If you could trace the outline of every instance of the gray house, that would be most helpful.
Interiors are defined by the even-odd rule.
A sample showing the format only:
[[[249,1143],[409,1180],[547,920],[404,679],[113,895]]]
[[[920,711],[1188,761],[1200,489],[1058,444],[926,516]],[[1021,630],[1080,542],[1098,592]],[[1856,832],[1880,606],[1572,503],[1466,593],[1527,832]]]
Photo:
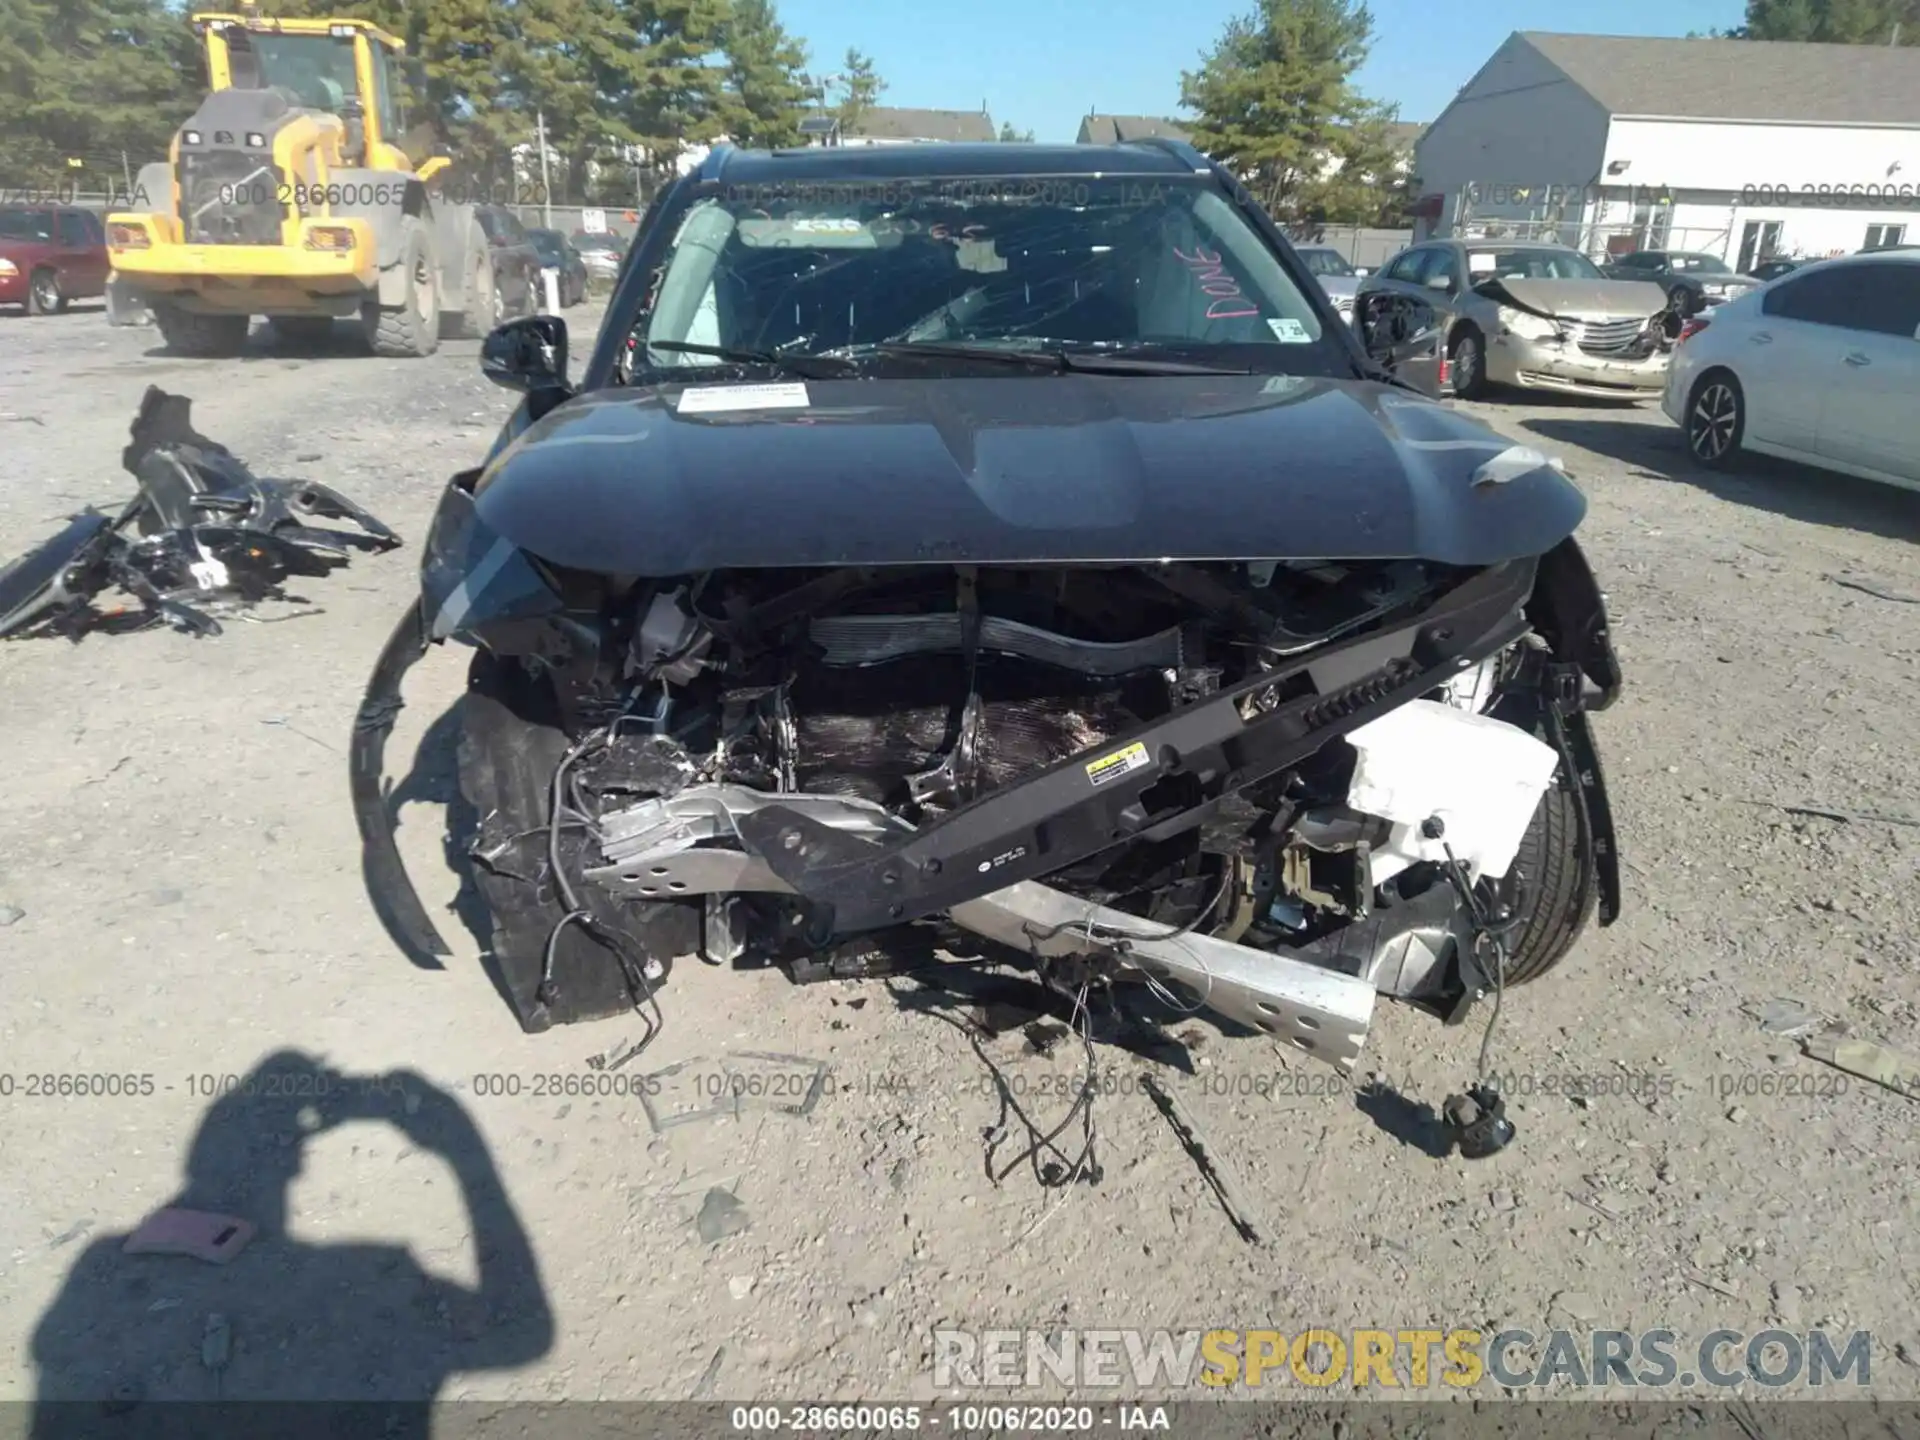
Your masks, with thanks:
[[[979,111],[881,107],[870,108],[851,127],[843,127],[838,142],[844,146],[949,142],[989,142],[997,140],[998,134],[984,103]]]
[[[1108,145],[1154,137],[1164,137],[1180,141],[1189,141],[1191,137],[1187,130],[1174,121],[1155,117],[1111,115],[1090,113],[1081,122],[1076,139],[1077,144]]]

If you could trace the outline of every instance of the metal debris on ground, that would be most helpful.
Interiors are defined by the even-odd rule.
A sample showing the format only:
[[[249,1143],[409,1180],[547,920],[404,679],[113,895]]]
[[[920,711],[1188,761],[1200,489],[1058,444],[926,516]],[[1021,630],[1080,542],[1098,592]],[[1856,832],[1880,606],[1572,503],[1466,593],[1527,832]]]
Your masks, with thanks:
[[[1144,1074],[1141,1084],[1174,1128],[1185,1148],[1214,1190],[1230,1220],[1248,1244],[1264,1244],[1265,1232],[1236,1177],[1217,1148],[1210,1144],[1189,1111],[1152,1075]]]
[[[1798,1001],[1788,998],[1777,998],[1767,1002],[1759,1014],[1760,1028],[1767,1033],[1788,1039],[1818,1028],[1822,1022],[1821,1016]]]
[[[381,552],[399,547],[402,538],[369,513],[321,483],[256,477],[230,450],[191,428],[191,400],[149,386],[135,417],[121,463],[138,482],[138,494],[112,517],[90,507],[73,517],[56,536],[0,570],[0,638],[58,635],[74,640],[93,630],[117,633],[168,623],[194,636],[220,634],[217,612],[233,616],[264,600],[308,603],[283,589],[290,578],[325,576],[348,562],[354,550]],[[132,602],[108,609],[96,608],[96,598],[114,589]],[[316,521],[348,521],[357,531],[320,525]]]
[[[1883,1045],[1828,1032],[1803,1041],[1803,1051],[1810,1057],[1849,1074],[1868,1080],[1911,1099],[1920,1099],[1920,1061]]]
[[[750,1223],[746,1209],[732,1192],[715,1186],[706,1193],[696,1219],[696,1229],[703,1243],[712,1245],[746,1230]]]

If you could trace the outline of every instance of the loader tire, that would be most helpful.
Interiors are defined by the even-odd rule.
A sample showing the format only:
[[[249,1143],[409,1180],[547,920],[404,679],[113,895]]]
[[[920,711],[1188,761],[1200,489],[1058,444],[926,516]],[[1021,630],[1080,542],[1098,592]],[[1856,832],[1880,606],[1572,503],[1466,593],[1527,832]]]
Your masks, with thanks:
[[[498,324],[500,317],[498,294],[490,260],[483,250],[470,263],[459,330],[459,338],[482,339]]]
[[[363,319],[370,347],[376,355],[391,358],[421,358],[434,354],[439,344],[440,289],[438,268],[427,226],[418,216],[405,216],[401,221],[400,251],[405,283],[402,304],[388,309],[371,300],[363,309]]]
[[[155,304],[151,310],[168,349],[177,354],[201,358],[231,358],[240,354],[247,341],[251,320],[251,316],[198,314],[165,304]]]
[[[1510,936],[1504,980],[1508,986],[1528,983],[1547,973],[1564,959],[1589,923],[1598,902],[1597,876],[1590,842],[1583,833],[1581,810],[1585,803],[1574,778],[1562,773],[1544,796],[1521,843],[1508,876],[1519,879],[1516,911],[1520,922]]]

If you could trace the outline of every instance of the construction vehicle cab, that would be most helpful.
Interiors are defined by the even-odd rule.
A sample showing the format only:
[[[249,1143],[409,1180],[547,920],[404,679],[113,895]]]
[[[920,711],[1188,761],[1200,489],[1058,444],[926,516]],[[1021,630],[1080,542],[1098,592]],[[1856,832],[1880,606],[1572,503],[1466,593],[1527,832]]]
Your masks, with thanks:
[[[367,22],[350,19],[270,19],[244,12],[191,17],[205,45],[210,92],[172,140],[168,161],[143,167],[130,210],[108,216],[109,253],[119,297],[150,308],[171,349],[199,355],[235,354],[245,342],[251,317],[264,314],[288,334],[316,333],[339,318],[357,318],[377,354],[426,355],[436,349],[443,322],[454,321],[463,333],[481,335],[500,317],[486,240],[469,205],[450,200],[437,185],[451,162],[436,154],[432,126],[407,127],[404,42]]]

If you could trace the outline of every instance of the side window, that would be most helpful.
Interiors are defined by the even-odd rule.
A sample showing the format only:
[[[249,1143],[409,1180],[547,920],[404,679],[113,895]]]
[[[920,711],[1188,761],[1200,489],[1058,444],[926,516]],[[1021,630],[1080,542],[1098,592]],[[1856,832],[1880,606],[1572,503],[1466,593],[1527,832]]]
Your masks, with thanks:
[[[1432,285],[1437,280],[1452,281],[1455,277],[1455,253],[1448,247],[1433,247],[1426,252],[1413,279],[1421,285]]]
[[[57,241],[62,247],[85,248],[92,243],[79,211],[62,211],[57,214]]]
[[[1414,281],[1418,270],[1429,252],[1421,249],[1413,249],[1403,253],[1388,264],[1383,272],[1383,278],[1399,281]]]
[[[406,129],[406,117],[403,104],[397,103],[398,93],[393,77],[394,56],[383,47],[369,43],[372,50],[372,67],[382,140],[390,145],[396,143]]]
[[[105,246],[106,238],[103,222],[100,217],[92,212],[79,212],[87,238],[86,243],[93,246]]]
[[[1844,267],[1850,272],[1860,272],[1858,309],[1859,321],[1853,328],[1920,341],[1920,264],[1876,263]]]
[[[1882,264],[1856,264],[1831,267],[1788,278],[1768,291],[1763,302],[1763,313],[1834,328],[1911,336],[1920,319],[1906,318],[1907,307],[1893,304],[1900,291],[1891,289],[1902,282],[1898,273],[1911,267]]]
[[[531,245],[531,239],[526,229],[517,217],[510,212],[503,211],[501,217],[503,232],[508,243],[514,245]]]

